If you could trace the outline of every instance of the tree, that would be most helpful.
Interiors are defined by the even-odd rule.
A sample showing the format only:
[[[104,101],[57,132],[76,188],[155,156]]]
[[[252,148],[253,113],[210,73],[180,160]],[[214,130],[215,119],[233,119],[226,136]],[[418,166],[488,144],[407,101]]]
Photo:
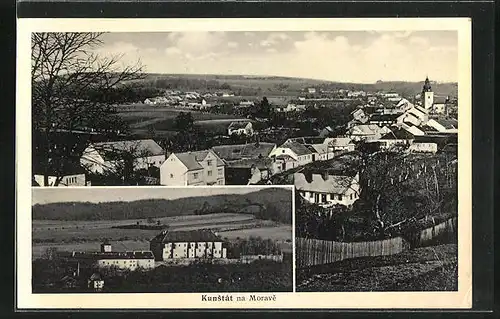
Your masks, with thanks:
[[[118,67],[120,56],[101,57],[95,50],[101,43],[101,33],[32,33],[31,55],[32,65],[31,71],[32,79],[32,124],[34,132],[38,132],[43,144],[34,139],[34,146],[40,146],[35,152],[44,176],[44,184],[48,186],[48,179],[49,173],[56,176],[55,186],[61,181],[63,172],[71,162],[76,162],[80,156],[81,144],[89,143],[87,139],[70,140],[57,138],[59,134],[66,132],[75,135],[77,130],[88,128],[97,129],[106,129],[116,132],[123,131],[125,125],[117,117],[113,102],[108,97],[108,93],[124,82],[142,77],[142,68],[139,62],[131,66]]]
[[[192,116],[191,112],[180,112],[175,119],[175,124],[176,128],[180,131],[192,131],[192,130],[194,126],[194,120]]]

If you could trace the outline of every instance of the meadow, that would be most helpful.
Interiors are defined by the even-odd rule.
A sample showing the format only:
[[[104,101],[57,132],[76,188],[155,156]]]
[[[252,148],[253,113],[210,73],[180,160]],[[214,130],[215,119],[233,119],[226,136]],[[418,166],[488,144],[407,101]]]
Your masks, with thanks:
[[[113,249],[117,251],[138,250],[149,250],[149,240],[158,234],[159,230],[129,229],[111,228],[114,227],[138,223],[147,225],[147,220],[133,220],[72,221],[44,220],[33,220],[32,245],[33,258],[40,258],[47,249],[52,247],[62,251],[83,250],[98,250],[100,242],[108,241],[113,245]],[[283,225],[273,221],[257,219],[251,214],[229,214],[219,213],[215,214],[167,217],[155,219],[172,231],[184,231],[200,229],[210,229],[226,240],[233,240],[259,236],[265,239],[271,239],[282,245],[291,240],[292,234],[291,225]],[[286,246],[284,250],[290,250]]]

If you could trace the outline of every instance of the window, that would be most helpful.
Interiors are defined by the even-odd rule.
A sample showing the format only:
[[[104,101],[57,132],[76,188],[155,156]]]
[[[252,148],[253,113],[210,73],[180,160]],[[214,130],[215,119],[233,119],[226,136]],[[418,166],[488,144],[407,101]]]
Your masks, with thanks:
[[[282,153],[285,153],[285,150],[283,148]]]
[[[223,175],[223,170],[224,169],[220,168],[218,170],[218,175],[221,176]]]
[[[342,196],[340,193],[338,196],[338,200],[341,201],[342,201]]]
[[[198,175],[200,174],[197,173],[193,173],[193,177],[194,179],[198,179]]]
[[[170,178],[173,178],[175,176],[172,174],[170,174]]]
[[[326,202],[327,200],[327,195],[326,194],[322,194],[321,197],[321,202]]]
[[[350,194],[350,200],[354,199],[353,198],[353,194]]]
[[[207,160],[207,165],[210,166],[212,165],[213,161],[211,160]]]
[[[208,176],[212,176],[212,171],[211,170],[207,172]]]

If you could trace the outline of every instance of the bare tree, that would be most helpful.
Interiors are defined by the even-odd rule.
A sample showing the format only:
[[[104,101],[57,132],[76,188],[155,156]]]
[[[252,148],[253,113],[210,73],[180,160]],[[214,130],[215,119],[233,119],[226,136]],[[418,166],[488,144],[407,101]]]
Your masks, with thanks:
[[[139,61],[134,66],[119,66],[121,56],[117,55],[106,57],[99,56],[95,49],[102,44],[101,33],[32,33],[32,124],[34,132],[38,133],[39,140],[34,140],[34,146],[39,163],[44,175],[44,184],[48,185],[49,172],[56,175],[55,186],[59,184],[62,174],[69,162],[78,158],[82,149],[81,144],[86,142],[84,138],[70,141],[63,138],[57,138],[58,134],[66,133],[73,135],[83,128],[104,128],[118,131],[122,126],[115,115],[116,111],[106,94],[117,86],[127,81],[134,80],[142,77],[142,67]]]

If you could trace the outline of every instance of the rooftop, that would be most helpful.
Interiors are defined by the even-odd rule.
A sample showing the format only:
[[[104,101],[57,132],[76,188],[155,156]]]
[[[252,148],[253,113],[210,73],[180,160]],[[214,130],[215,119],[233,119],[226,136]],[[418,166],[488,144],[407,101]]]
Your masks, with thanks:
[[[235,160],[248,158],[252,158],[267,157],[276,145],[272,143],[266,143],[261,142],[257,143],[253,143],[233,145],[227,145],[215,146],[211,149],[222,159],[227,161],[231,160]]]
[[[236,122],[231,122],[228,128],[231,129],[242,129],[246,127],[249,123],[252,123],[249,121],[234,121]]]
[[[203,168],[201,164],[199,163],[201,162],[205,159],[210,152],[217,156],[217,166],[223,166],[224,164],[220,158],[212,151],[208,150],[201,150],[203,151],[199,151],[180,153],[174,153],[177,158],[186,166],[188,170],[198,170]]]
[[[106,159],[112,159],[118,153],[125,152],[129,152],[137,157],[142,157],[159,155],[163,155],[164,151],[161,146],[157,144],[154,140],[150,139],[145,139],[143,140],[117,141],[109,142],[101,142],[93,144],[96,151],[102,156]]]
[[[307,191],[320,192],[334,194],[344,194],[355,182],[355,178],[347,176],[342,176],[326,174],[314,174],[294,173],[294,184],[297,189],[301,191]]]
[[[182,231],[170,231],[166,230],[162,232],[152,239],[151,242],[171,243],[176,242],[220,242],[223,240],[213,232],[209,230],[199,229],[200,230]]]
[[[89,259],[93,260],[112,259],[154,259],[153,253],[150,251],[138,251],[116,252],[110,252],[90,251],[92,252],[84,251],[75,251],[71,253],[65,255],[68,257],[79,259]]]
[[[305,146],[304,145],[297,142],[291,141],[289,141],[280,146],[283,148],[288,148],[292,150],[293,152],[299,156],[313,153]]]

